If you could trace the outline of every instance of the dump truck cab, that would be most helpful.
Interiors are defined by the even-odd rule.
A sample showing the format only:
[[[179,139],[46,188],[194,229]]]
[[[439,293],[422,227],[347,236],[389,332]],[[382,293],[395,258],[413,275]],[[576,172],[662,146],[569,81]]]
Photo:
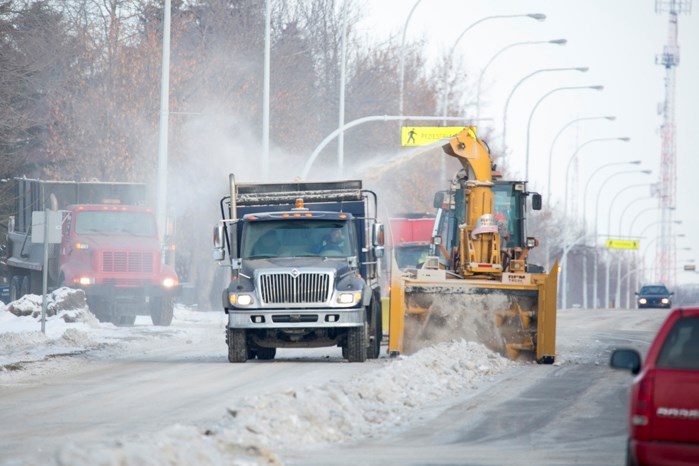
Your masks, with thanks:
[[[369,197],[375,197],[370,191],[362,190],[360,181],[318,183],[238,184],[231,174],[231,195],[222,199],[222,221],[215,229],[215,259],[224,260],[226,249],[230,258],[231,279],[222,296],[222,305],[228,317],[226,336],[230,362],[244,362],[249,359],[274,359],[277,348],[341,347],[343,356],[350,361],[359,362],[379,356],[382,332],[378,259],[383,255],[383,226],[376,221]]]

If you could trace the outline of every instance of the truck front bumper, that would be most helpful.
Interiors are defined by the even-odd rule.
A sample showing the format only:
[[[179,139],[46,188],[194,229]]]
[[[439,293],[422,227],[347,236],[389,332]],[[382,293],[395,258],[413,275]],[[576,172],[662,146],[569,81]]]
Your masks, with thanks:
[[[365,323],[365,308],[339,309],[329,309],[274,309],[270,310],[250,309],[243,310],[235,309],[225,309],[228,316],[228,324],[229,328],[252,329],[281,328],[325,328],[348,327],[359,327]]]

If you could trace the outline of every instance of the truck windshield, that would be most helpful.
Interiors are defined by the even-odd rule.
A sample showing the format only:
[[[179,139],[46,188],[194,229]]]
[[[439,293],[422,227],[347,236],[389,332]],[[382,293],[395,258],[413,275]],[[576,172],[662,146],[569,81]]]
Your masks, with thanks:
[[[346,221],[314,220],[282,220],[278,221],[259,221],[246,223],[242,236],[241,258],[248,259],[278,257],[320,256],[329,257],[345,257],[356,255],[350,223]]]
[[[152,237],[156,235],[156,227],[154,218],[152,214],[147,212],[119,211],[109,210],[100,210],[96,211],[82,211],[77,213],[75,221],[75,233],[82,234],[115,235],[133,236]]]

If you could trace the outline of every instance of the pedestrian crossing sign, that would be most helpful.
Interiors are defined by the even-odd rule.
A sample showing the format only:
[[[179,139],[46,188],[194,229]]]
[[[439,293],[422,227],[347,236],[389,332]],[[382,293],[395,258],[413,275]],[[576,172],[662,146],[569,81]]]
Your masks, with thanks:
[[[607,239],[606,242],[606,247],[609,249],[639,249],[640,244],[639,240],[631,240],[611,239]]]
[[[464,126],[427,127],[423,126],[403,126],[401,129],[401,146],[421,146],[430,144],[443,139],[447,139],[453,137],[464,129]]]

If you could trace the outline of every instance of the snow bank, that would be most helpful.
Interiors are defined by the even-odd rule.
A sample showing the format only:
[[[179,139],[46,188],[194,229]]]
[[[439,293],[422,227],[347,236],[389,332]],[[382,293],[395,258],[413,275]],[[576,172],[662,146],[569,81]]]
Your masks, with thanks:
[[[228,415],[214,426],[203,429],[178,425],[159,432],[154,438],[136,440],[107,447],[86,449],[76,445],[67,446],[58,454],[59,464],[82,465],[105,464],[144,465],[195,464],[221,465],[282,464],[280,458],[271,451],[303,449],[353,441],[382,434],[389,427],[398,427],[414,420],[416,411],[476,388],[514,363],[474,342],[459,341],[440,344],[420,351],[410,356],[384,360],[375,370],[363,374],[346,383],[332,381],[321,385],[262,394],[247,398],[228,408]]]

